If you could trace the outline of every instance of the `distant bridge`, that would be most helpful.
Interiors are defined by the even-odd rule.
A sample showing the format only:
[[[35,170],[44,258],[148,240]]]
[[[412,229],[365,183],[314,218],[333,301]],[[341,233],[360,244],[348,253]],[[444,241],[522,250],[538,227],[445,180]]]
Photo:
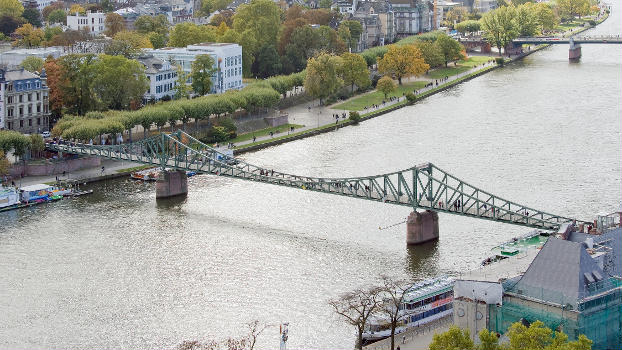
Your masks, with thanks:
[[[405,206],[481,219],[547,230],[557,230],[561,224],[571,222],[572,218],[552,214],[504,199],[473,186],[463,181],[430,163],[426,163],[403,170],[384,174],[360,177],[336,178],[311,177],[289,174],[253,165],[225,155],[180,130],[171,134],[162,133],[134,143],[115,145],[61,144],[47,144],[47,148],[54,151],[149,164],[165,168],[198,172],[318,192]]]
[[[512,41],[515,44],[569,44],[574,42],[574,44],[622,44],[622,38],[618,35],[610,35],[606,36],[575,36],[567,38],[563,37],[521,37],[517,38]]]

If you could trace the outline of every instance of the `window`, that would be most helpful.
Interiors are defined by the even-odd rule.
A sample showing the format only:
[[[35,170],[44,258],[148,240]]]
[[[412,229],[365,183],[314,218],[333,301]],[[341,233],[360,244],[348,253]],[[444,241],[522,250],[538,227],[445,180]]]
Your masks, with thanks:
[[[20,106],[19,109],[19,115],[20,117],[23,116],[23,106]]]
[[[23,128],[24,124],[23,126],[23,120],[20,120],[20,128]]]
[[[12,117],[14,114],[14,109],[13,107],[9,107],[7,110],[7,116]]]
[[[12,128],[12,122],[8,122],[7,125],[7,127],[10,131]]]
[[[37,92],[36,95],[36,100],[40,100],[40,92]]]
[[[28,96],[28,100],[29,102],[32,101],[32,93],[29,93]]]
[[[39,104],[37,104],[36,109],[37,109],[37,113],[40,113],[41,111],[41,105]]]
[[[13,96],[8,96],[7,99],[7,103],[12,104],[14,100]]]
[[[28,126],[32,126],[32,119],[28,119]]]
[[[7,89],[8,91],[12,91],[13,89],[13,85],[11,84],[7,84]]]
[[[28,105],[28,114],[32,114],[32,105]]]
[[[18,100],[21,104],[23,101],[23,95],[20,94],[18,97]]]

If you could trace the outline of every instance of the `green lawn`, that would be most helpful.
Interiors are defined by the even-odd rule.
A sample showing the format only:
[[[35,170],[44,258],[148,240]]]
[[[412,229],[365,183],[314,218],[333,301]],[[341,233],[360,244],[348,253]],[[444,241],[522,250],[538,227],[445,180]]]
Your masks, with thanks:
[[[373,104],[381,104],[385,97],[383,93],[378,91],[374,91],[351,99],[343,103],[333,106],[332,108],[338,109],[359,111],[364,110],[365,106],[369,107]],[[415,81],[417,82],[405,83],[400,86],[398,85],[395,91],[388,96],[403,96],[403,93],[410,92],[416,89],[419,89],[425,86],[426,82],[420,81]]]
[[[279,133],[283,133],[287,134],[287,131],[292,127],[296,129],[304,127],[304,125],[294,124],[288,124],[277,127],[273,127],[262,129],[252,132],[239,135],[235,138],[228,141],[235,143],[250,140],[255,136],[258,137],[268,135],[272,132],[276,135],[279,135]]]
[[[438,79],[459,74],[464,72],[474,67],[482,64],[494,58],[489,56],[471,56],[466,60],[462,60],[458,61],[457,65],[453,65],[455,64],[450,62],[447,68],[444,67],[435,69],[430,71],[425,77],[431,79]]]

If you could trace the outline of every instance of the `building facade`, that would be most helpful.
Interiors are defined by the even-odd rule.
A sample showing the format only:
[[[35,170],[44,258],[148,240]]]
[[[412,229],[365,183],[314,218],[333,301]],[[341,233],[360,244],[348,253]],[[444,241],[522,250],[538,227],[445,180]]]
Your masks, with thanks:
[[[433,4],[427,1],[415,0],[390,0],[391,2],[394,14],[396,27],[396,37],[404,37],[430,31],[434,29],[434,23]]]
[[[49,131],[49,88],[47,87],[45,70],[42,71],[41,76],[32,73],[22,69],[10,70],[0,69],[0,129],[14,130],[19,132],[28,134],[33,133],[40,133],[44,131]]]
[[[106,14],[101,12],[94,12],[86,11],[88,12],[84,15],[77,13],[67,16],[67,26],[72,30],[85,30],[89,32],[94,35],[102,33],[105,29],[105,20]]]
[[[213,59],[215,63],[216,72],[212,77],[213,87],[211,93],[222,93],[228,90],[235,89],[240,89],[243,87],[242,80],[242,48],[239,44],[221,43],[204,43],[200,44],[190,45],[185,48],[173,48],[151,49],[145,50],[145,54],[150,54],[163,61],[171,62],[175,65],[179,65],[185,73],[190,73],[192,64],[198,55],[210,55]]]
[[[138,60],[145,68],[145,73],[149,81],[149,87],[144,96],[144,101],[158,101],[166,97],[172,98],[175,94],[175,87],[177,84],[177,70],[167,61],[156,58],[152,55],[139,56]]]

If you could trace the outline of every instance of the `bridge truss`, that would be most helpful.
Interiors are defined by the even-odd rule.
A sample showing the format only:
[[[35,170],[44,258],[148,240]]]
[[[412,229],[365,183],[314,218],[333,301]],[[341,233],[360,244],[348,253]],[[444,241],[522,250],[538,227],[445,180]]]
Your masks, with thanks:
[[[162,167],[224,176],[319,192],[417,208],[518,225],[547,230],[557,230],[561,224],[573,221],[573,219],[551,214],[501,198],[471,185],[463,181],[430,163],[426,163],[407,169],[385,174],[362,177],[340,178],[328,178],[310,177],[284,173],[261,167],[227,156],[180,130],[171,134],[163,133],[133,143],[116,145],[60,144],[48,144],[47,149],[68,153],[93,156],[117,160],[130,161]]]

